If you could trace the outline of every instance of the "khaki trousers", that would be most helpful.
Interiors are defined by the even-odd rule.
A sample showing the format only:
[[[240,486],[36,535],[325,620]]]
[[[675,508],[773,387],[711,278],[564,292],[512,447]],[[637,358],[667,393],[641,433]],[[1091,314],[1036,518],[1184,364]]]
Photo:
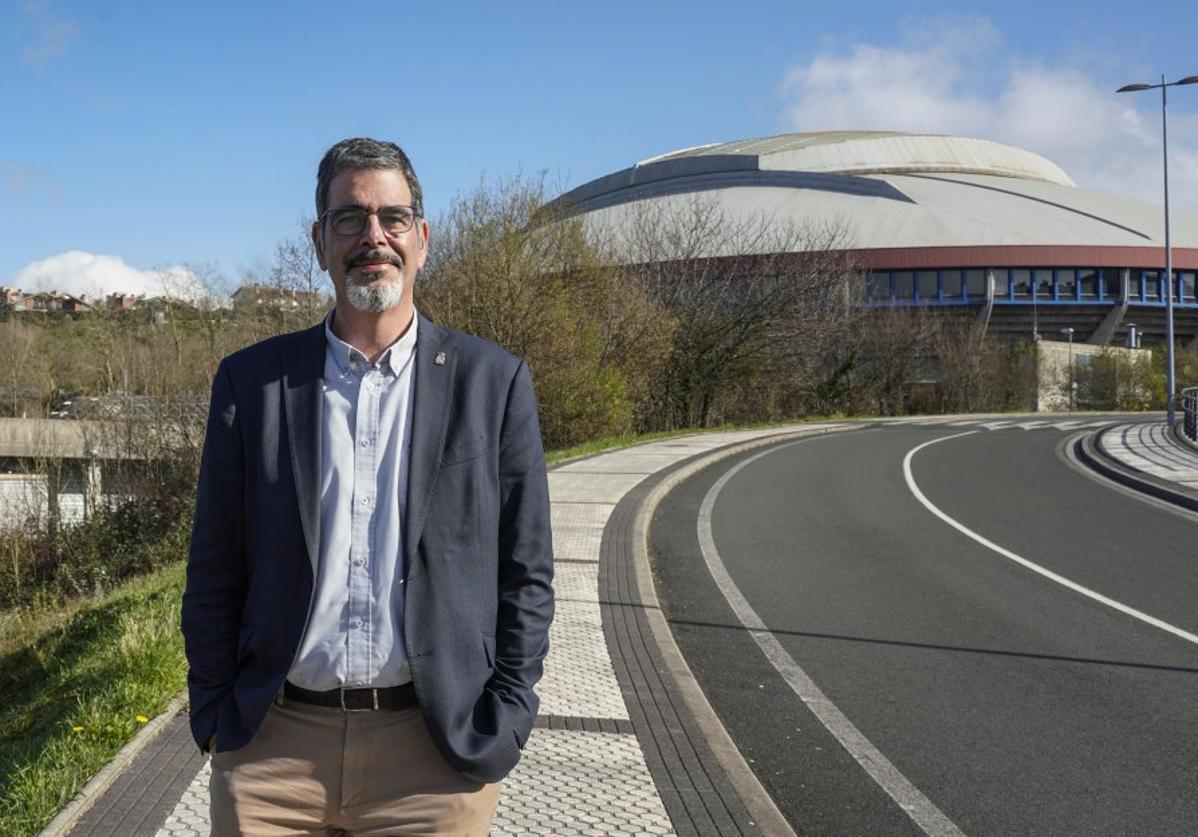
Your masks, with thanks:
[[[418,708],[396,711],[350,712],[290,701],[272,706],[255,738],[241,750],[213,753],[210,786],[212,834],[220,837],[284,835],[487,835],[497,804],[501,785],[473,783],[451,768],[434,746]]]

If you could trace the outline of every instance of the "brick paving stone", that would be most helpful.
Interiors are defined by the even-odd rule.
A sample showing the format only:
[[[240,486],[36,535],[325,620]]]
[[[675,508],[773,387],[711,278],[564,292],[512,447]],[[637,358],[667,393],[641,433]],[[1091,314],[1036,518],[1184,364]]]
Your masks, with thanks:
[[[206,759],[202,767],[156,834],[156,837],[200,837],[209,833],[209,801],[208,784],[210,773],[210,762]]]
[[[563,834],[567,828],[584,837],[619,834],[673,834],[670,821],[654,788],[635,735],[620,735],[535,729],[522,760],[505,783],[492,833],[496,837],[518,837],[529,833]]]
[[[552,502],[551,507],[551,521],[553,536],[555,560],[559,562],[569,562],[586,561],[598,564],[603,528],[615,504],[601,503],[578,503]]]
[[[650,445],[622,451],[617,451],[593,458],[567,464],[559,467],[557,471],[576,473],[639,473],[647,475],[675,463],[678,457],[676,452],[655,450]]]
[[[569,601],[558,599],[557,614],[550,628],[550,652],[545,663],[544,677],[537,690],[541,700],[541,711],[547,714],[628,719],[628,713],[608,652],[598,602]]]
[[[599,603],[598,586],[598,563],[570,563],[558,565],[555,569],[554,588],[556,601],[574,603],[574,602]]]
[[[645,474],[613,474],[573,473],[557,470],[549,473],[550,496],[554,502],[585,502],[616,503],[631,488],[645,478]]]

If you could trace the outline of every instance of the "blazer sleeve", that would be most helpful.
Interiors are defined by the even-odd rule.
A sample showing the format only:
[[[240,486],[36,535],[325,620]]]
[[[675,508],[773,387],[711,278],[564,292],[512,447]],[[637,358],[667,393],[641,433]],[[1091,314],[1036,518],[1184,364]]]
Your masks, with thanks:
[[[543,661],[548,651],[548,629],[554,613],[553,588],[553,561],[548,488],[536,403],[529,368],[521,361],[510,386],[500,435],[499,458],[498,609],[497,613],[495,671],[487,686],[516,717],[510,718],[519,744],[523,746],[536,715],[539,702],[532,689],[542,675]]]
[[[189,667],[188,679],[192,732],[203,750],[215,729],[220,704],[231,691],[236,675],[238,630],[247,587],[244,541],[243,497],[243,454],[235,397],[227,360],[218,369],[214,381],[196,494],[196,503],[181,616],[181,624]]]

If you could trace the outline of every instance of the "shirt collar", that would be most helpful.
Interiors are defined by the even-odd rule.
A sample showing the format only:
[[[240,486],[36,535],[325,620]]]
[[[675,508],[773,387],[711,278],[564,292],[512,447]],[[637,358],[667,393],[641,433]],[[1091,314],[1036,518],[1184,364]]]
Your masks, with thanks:
[[[324,326],[327,351],[333,358],[341,374],[348,374],[351,370],[351,363],[357,363],[360,370],[370,366],[369,362],[361,352],[335,335],[331,327],[335,311],[331,309],[324,321]],[[413,309],[411,324],[404,334],[386,349],[381,356],[378,363],[380,368],[388,368],[394,375],[398,376],[414,352],[419,320],[419,314]]]

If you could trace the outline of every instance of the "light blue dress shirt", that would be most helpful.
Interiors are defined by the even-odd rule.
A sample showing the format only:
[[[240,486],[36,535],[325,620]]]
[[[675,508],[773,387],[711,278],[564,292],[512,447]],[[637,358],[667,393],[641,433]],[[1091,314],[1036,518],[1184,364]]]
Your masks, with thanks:
[[[313,602],[304,639],[287,679],[304,688],[323,691],[338,688],[398,686],[411,680],[403,632],[405,559],[403,537],[411,437],[413,366],[418,320],[414,312],[410,328],[373,364],[331,331],[332,313],[325,321],[326,342],[321,426],[320,549]]]

